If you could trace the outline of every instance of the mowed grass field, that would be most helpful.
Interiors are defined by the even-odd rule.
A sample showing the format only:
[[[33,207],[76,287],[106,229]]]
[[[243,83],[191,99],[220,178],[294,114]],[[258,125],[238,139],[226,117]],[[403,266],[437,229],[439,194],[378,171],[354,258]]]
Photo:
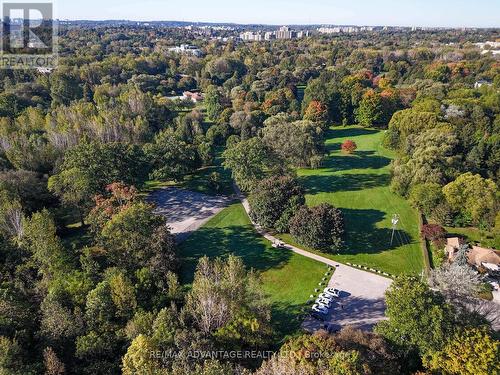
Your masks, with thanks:
[[[329,154],[321,168],[316,170],[306,169],[298,171],[298,175],[307,192],[306,200],[309,206],[315,206],[326,201],[343,210],[346,222],[346,237],[345,246],[340,255],[327,256],[338,261],[355,263],[371,267],[393,274],[419,274],[423,266],[422,254],[419,245],[419,229],[417,212],[410,206],[408,202],[390,191],[390,162],[394,155],[382,146],[383,131],[352,126],[350,127],[335,127],[328,130],[326,146]],[[354,154],[348,155],[341,152],[341,143],[347,139],[354,140],[358,148]],[[392,246],[391,241],[392,226],[391,220],[394,214],[401,215]],[[291,238],[286,236],[287,241]]]
[[[272,305],[272,320],[280,340],[287,335],[292,334],[298,331],[302,322],[302,313],[308,299],[321,280],[327,270],[326,265],[296,254],[290,251],[274,249],[268,241],[256,233],[242,205],[238,203],[230,206],[222,211],[180,245],[181,257],[183,258],[181,274],[183,284],[191,284],[199,257],[206,256],[213,258],[233,254],[241,257],[248,268],[252,268],[260,273],[264,289]]]

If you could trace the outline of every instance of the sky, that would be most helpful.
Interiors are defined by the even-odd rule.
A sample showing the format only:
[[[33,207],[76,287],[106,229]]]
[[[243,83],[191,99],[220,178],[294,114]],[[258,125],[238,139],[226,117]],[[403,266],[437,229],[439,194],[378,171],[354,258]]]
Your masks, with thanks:
[[[163,20],[215,22],[227,22],[245,24],[271,24],[275,25],[298,24],[368,25],[466,27],[500,27],[500,0],[243,0],[116,0],[56,0],[58,19],[83,20],[107,20],[111,19],[144,21]]]

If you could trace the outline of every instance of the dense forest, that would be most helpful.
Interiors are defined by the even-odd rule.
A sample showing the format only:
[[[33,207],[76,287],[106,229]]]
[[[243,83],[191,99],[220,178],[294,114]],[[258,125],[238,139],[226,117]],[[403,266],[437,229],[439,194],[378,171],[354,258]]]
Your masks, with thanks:
[[[485,318],[468,310],[465,305],[413,278],[396,279],[387,297],[387,320],[372,333],[349,329],[332,336],[324,333],[283,338],[276,335],[270,323],[270,310],[259,284],[259,275],[245,267],[240,258],[201,259],[189,289],[180,283],[178,272],[182,260],[173,235],[143,193],[152,181],[178,181],[220,157],[240,189],[249,194],[255,220],[280,232],[291,232],[299,242],[321,249],[338,248],[344,232],[341,212],[333,206],[305,207],[303,190],[294,175],[294,168],[320,168],[325,151],[325,134],[331,125],[353,125],[385,129],[384,146],[393,151],[391,190],[409,200],[428,222],[445,227],[476,227],[496,237],[500,232],[499,194],[500,172],[500,61],[473,44],[500,38],[497,30],[374,32],[257,43],[206,39],[181,28],[119,26],[61,28],[59,66],[51,72],[0,70],[0,374],[390,374],[402,373],[491,374],[500,372],[498,338]],[[205,359],[184,355],[192,350],[280,350],[273,358]],[[204,52],[202,57],[172,52],[167,48],[184,43],[196,45]],[[204,93],[203,105],[181,98],[185,90]],[[214,171],[209,180],[219,190],[222,176]],[[324,359],[306,354],[324,351],[334,354]]]

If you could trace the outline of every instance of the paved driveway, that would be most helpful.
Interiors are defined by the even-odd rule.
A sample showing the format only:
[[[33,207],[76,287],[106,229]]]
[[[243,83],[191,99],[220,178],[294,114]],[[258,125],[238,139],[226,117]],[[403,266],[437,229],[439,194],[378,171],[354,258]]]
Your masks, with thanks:
[[[156,212],[163,215],[167,218],[167,223],[171,228],[172,233],[175,234],[178,241],[182,241],[204,224],[212,217],[218,213],[230,203],[230,198],[223,196],[211,196],[199,193],[171,187],[155,190],[148,198],[148,200],[155,203],[157,207]]]
[[[325,322],[321,322],[309,317],[304,321],[303,326],[307,331],[314,331],[324,327],[326,325],[334,330],[350,325],[366,330],[372,329],[375,324],[385,318],[385,300],[384,295],[392,280],[381,276],[343,265],[337,264],[336,269],[328,285],[342,291],[341,296],[330,310],[329,318]]]

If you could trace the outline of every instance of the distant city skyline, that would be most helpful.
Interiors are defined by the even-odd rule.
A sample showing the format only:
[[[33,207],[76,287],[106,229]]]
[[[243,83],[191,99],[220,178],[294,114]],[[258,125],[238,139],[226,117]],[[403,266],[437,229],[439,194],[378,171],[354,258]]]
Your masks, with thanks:
[[[225,0],[193,0],[180,2],[169,0],[99,0],[56,0],[58,18],[72,20],[120,20],[143,21],[173,21],[279,25],[302,24],[347,25],[443,27],[500,27],[500,0],[477,0],[473,2],[465,0],[371,0],[300,0],[255,0],[244,2]]]

